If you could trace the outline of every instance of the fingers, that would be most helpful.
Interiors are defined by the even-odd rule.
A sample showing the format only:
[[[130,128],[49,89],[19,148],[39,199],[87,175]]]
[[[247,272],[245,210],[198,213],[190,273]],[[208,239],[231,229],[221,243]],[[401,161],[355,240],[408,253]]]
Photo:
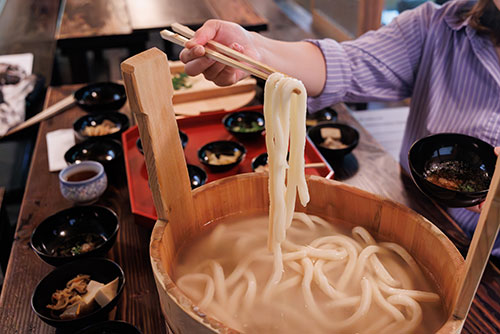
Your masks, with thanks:
[[[223,70],[224,70],[225,66],[224,64],[217,62],[216,62],[210,66],[203,72],[204,76],[207,80],[214,81]]]
[[[215,38],[217,33],[220,28],[220,22],[216,20],[209,20],[204,23],[202,27],[196,31],[194,37],[190,41],[186,42],[185,46],[190,49],[198,45],[205,45],[209,41]]]
[[[200,75],[198,74],[202,73],[215,63],[215,61],[205,57],[201,57],[190,61],[185,64],[185,71],[188,75],[193,76]]]

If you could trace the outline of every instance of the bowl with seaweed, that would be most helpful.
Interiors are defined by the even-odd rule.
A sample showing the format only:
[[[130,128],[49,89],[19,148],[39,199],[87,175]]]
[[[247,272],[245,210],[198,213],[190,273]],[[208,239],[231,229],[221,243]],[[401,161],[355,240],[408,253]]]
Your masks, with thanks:
[[[442,205],[450,207],[467,207],[476,205],[482,202],[486,197],[494,170],[497,157],[494,152],[493,146],[477,138],[461,134],[451,133],[442,133],[423,138],[414,143],[409,152],[409,166],[414,181],[422,192]]]
[[[116,239],[119,227],[118,216],[111,210],[101,206],[91,205],[93,206],[77,206],[60,211],[42,221],[35,229],[31,236],[31,246],[34,251],[42,260],[51,265],[58,266],[78,259],[105,255],[113,245]]]
[[[223,118],[222,122],[227,131],[236,137],[241,140],[253,140],[261,136],[265,128],[265,123],[264,116],[262,113],[254,111],[242,111],[240,112],[236,112],[229,114]]]

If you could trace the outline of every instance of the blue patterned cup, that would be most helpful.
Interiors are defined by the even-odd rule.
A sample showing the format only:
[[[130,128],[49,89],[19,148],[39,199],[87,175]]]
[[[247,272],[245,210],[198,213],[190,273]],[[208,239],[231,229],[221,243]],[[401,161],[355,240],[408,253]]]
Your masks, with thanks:
[[[107,187],[107,176],[103,166],[101,163],[94,161],[84,161],[78,164],[68,166],[59,173],[59,180],[61,193],[65,198],[78,204],[90,204],[94,202],[103,194]]]

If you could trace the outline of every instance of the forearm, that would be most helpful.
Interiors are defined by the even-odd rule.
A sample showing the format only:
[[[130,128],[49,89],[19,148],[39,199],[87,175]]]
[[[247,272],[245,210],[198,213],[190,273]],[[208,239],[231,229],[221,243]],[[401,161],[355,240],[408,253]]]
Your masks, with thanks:
[[[313,44],[308,42],[285,42],[270,39],[256,33],[253,33],[254,42],[257,50],[259,50],[260,57],[260,61],[276,69],[285,74],[303,81],[309,96],[316,96],[321,93],[325,84],[326,76],[326,65],[321,50]]]

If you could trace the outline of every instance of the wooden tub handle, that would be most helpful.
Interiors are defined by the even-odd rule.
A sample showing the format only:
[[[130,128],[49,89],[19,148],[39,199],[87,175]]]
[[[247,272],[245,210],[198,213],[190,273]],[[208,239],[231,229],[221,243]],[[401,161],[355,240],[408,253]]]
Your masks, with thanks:
[[[194,208],[186,162],[179,135],[178,128],[172,103],[173,89],[167,55],[155,47],[125,60],[121,65],[122,73],[131,110],[137,121],[149,177],[149,183],[159,220],[176,222],[172,228],[176,239],[184,240],[183,236],[198,230],[194,225]]]

